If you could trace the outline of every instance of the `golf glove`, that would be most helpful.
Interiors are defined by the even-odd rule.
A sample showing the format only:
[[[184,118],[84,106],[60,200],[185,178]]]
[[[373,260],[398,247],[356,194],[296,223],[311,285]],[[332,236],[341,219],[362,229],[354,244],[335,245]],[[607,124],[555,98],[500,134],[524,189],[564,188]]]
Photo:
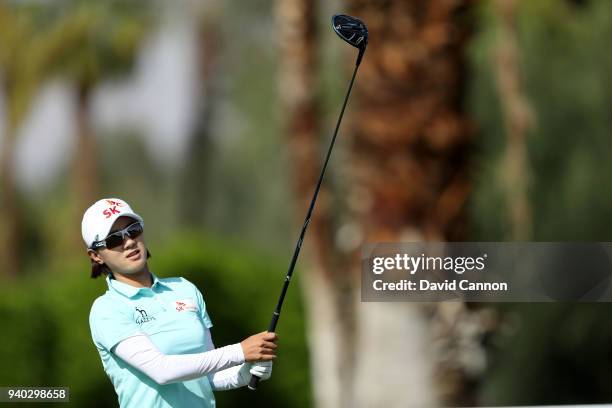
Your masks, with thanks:
[[[245,363],[220,371],[214,373],[208,376],[211,382],[213,390],[217,391],[228,390],[243,387],[250,383],[251,375],[258,375],[262,380],[266,380],[270,378],[272,369],[272,361],[267,362]]]
[[[239,372],[241,383],[248,384],[252,375],[260,377],[261,381],[265,381],[271,377],[273,362],[271,361],[264,361],[266,362],[244,363]]]

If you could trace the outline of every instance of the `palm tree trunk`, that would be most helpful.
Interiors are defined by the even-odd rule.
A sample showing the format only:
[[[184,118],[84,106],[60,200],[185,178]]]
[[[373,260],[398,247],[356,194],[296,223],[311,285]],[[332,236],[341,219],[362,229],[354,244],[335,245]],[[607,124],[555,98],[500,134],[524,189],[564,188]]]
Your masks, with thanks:
[[[0,161],[0,274],[12,278],[16,277],[22,272],[21,255],[23,236],[21,232],[21,213],[19,203],[19,193],[14,173],[14,162],[18,123],[26,109],[28,87],[18,80],[18,76],[10,69],[6,69],[1,83],[8,102],[8,114],[5,122],[4,141]]]
[[[305,244],[308,255],[303,256],[304,273],[301,277],[303,291],[306,301],[313,387],[316,405],[320,407],[343,407],[348,396],[343,392],[351,380],[347,366],[352,360],[351,343],[346,341],[345,334],[353,332],[350,328],[352,319],[346,315],[345,310],[352,310],[352,304],[344,302],[340,282],[342,269],[333,267],[337,263],[331,229],[331,216],[329,212],[330,195],[325,183],[320,192]],[[286,127],[295,197],[297,197],[295,214],[300,226],[312,196],[318,177],[323,156],[320,146],[322,142],[319,136],[319,121],[317,109],[316,78],[317,60],[316,5],[314,0],[279,0],[276,4],[276,17],[279,29],[280,49],[280,90],[282,109],[286,119]]]
[[[184,225],[193,226],[203,226],[207,197],[208,183],[207,173],[210,168],[212,143],[211,136],[216,105],[219,98],[218,80],[219,72],[219,66],[220,28],[213,17],[218,15],[219,4],[212,2],[205,7],[198,23],[198,66],[200,90],[196,128],[189,145],[182,180],[183,198],[181,202],[181,217]]]
[[[471,189],[468,173],[472,128],[463,110],[463,98],[466,81],[464,51],[470,29],[466,12],[471,2],[467,0],[395,1],[349,0],[351,12],[369,25],[370,41],[361,69],[356,95],[358,99],[351,110],[353,119],[352,159],[352,196],[357,198],[353,216],[364,242],[440,241],[463,240],[466,235],[465,205]],[[356,301],[359,319],[355,359],[361,363],[356,368],[354,406],[425,406],[474,404],[473,383],[476,370],[463,364],[464,350],[461,345],[467,342],[478,350],[477,336],[465,337],[454,323],[470,318],[472,311],[466,306],[362,303]],[[352,275],[358,277],[360,264],[356,253]]]
[[[532,225],[531,214],[528,197],[528,165],[526,139],[527,133],[533,124],[533,112],[527,99],[522,89],[522,79],[517,41],[516,12],[517,4],[516,0],[496,0],[494,4],[497,18],[499,20],[494,62],[496,80],[501,104],[507,138],[506,150],[504,155],[501,181],[506,193],[512,229],[511,239],[518,241],[527,241],[531,236]]]
[[[21,236],[19,226],[20,215],[17,194],[17,187],[15,183],[14,172],[14,149],[15,141],[14,130],[12,126],[8,125],[6,127],[0,162],[0,273],[6,277],[16,277],[20,272],[20,254]]]
[[[368,242],[426,240],[438,241],[459,240],[465,237],[466,219],[464,208],[470,192],[468,155],[471,150],[472,128],[462,108],[466,67],[463,54],[470,29],[465,13],[471,1],[395,1],[349,0],[351,14],[363,19],[370,28],[370,44],[360,71],[349,113],[352,117],[351,178],[346,207],[351,210],[352,220],[341,227],[337,236],[347,236],[354,246]],[[333,237],[333,219],[329,206],[330,194],[326,193],[319,200],[308,238],[311,262],[303,278],[308,315],[315,400],[318,407],[412,407],[475,404],[473,386],[482,370],[482,364],[466,367],[464,361],[482,362],[478,339],[481,331],[462,333],[463,323],[477,321],[478,314],[462,304],[418,306],[411,304],[360,303],[360,254],[354,253],[349,260],[337,247]],[[322,142],[316,137],[318,129],[315,88],[315,5],[313,0],[285,0],[276,3],[281,43],[281,90],[283,109],[288,120],[288,131],[300,219],[310,199],[320,166]]]
[[[76,150],[72,165],[72,204],[71,218],[74,225],[79,225],[84,211],[97,199],[100,192],[100,183],[97,165],[97,156],[95,136],[92,124],[90,108],[91,87],[89,83],[80,82],[77,89],[77,106],[76,111],[77,133]],[[69,253],[74,253],[74,250],[82,248],[84,244],[77,233],[64,249]]]
[[[78,89],[77,110],[77,142],[76,157],[74,162],[75,192],[76,199],[79,208],[85,209],[94,202],[99,192],[99,180],[97,168],[96,143],[91,122],[90,101],[91,87],[86,84],[81,84]]]

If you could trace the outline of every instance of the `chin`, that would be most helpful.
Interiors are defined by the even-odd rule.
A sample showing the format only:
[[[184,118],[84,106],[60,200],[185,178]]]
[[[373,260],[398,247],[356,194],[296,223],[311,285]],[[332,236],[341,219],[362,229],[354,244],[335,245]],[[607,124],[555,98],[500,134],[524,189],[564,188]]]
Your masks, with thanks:
[[[122,270],[124,274],[133,275],[139,273],[143,271],[146,265],[146,261],[142,262],[138,262],[137,264],[135,264],[130,265]]]

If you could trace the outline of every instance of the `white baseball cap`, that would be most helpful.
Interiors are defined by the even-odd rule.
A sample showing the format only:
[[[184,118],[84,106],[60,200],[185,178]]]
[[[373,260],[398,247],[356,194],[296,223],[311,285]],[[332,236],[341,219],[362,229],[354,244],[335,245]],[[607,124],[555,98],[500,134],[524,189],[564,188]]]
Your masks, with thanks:
[[[94,242],[104,239],[109,233],[114,223],[119,217],[126,216],[130,217],[144,224],[143,219],[133,211],[127,202],[117,198],[106,198],[98,201],[91,206],[85,211],[82,222],[82,238],[89,249]]]

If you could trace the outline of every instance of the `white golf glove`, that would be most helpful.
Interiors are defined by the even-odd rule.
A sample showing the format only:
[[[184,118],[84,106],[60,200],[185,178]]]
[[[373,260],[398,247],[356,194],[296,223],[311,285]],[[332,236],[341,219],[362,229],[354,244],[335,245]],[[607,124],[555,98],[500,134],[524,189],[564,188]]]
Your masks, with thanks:
[[[260,377],[260,381],[265,381],[271,377],[273,362],[271,361],[264,361],[266,362],[244,363],[239,371],[239,375],[242,383],[248,384],[252,375]]]

